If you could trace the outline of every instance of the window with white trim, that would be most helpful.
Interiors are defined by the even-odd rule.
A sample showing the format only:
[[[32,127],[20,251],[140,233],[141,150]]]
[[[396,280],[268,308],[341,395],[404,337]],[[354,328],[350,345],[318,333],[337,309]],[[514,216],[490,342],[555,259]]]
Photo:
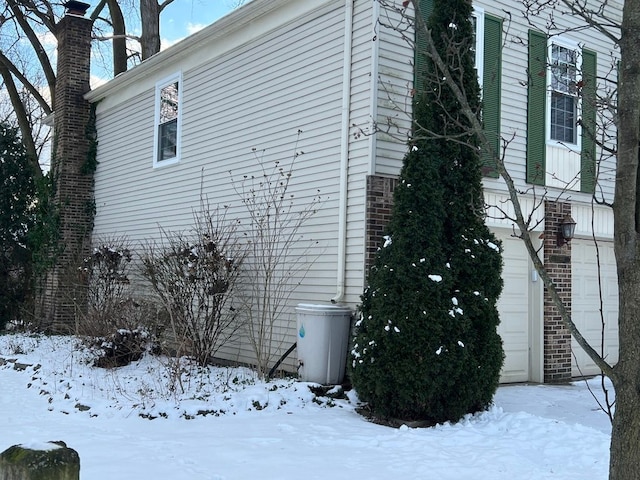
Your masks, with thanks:
[[[156,84],[154,152],[154,167],[167,165],[177,163],[180,159],[180,135],[181,131],[182,91],[181,85],[182,81],[180,73],[166,78]]]
[[[581,106],[578,93],[578,85],[581,74],[581,53],[578,44],[562,39],[554,38],[549,41],[548,50],[549,65],[548,70],[548,80],[549,92],[547,96],[547,109],[548,113],[547,138],[549,142],[580,146],[580,128],[578,121]]]
[[[471,20],[474,33],[473,51],[474,55],[474,64],[477,74],[479,85],[482,89],[483,84],[484,56],[484,33],[485,29],[484,24],[484,11],[482,8],[474,6]]]

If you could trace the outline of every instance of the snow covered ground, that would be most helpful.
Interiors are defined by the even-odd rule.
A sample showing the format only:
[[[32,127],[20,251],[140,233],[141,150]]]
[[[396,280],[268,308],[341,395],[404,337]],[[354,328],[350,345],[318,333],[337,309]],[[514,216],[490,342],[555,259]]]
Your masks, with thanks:
[[[248,369],[200,369],[159,357],[148,356],[132,365],[112,370],[91,367],[88,352],[78,347],[72,338],[0,335],[0,452],[15,444],[31,444],[51,440],[63,440],[80,454],[82,480],[125,479],[184,480],[279,479],[469,479],[478,480],[607,479],[610,424],[583,383],[563,386],[504,386],[498,390],[493,407],[487,412],[471,416],[458,423],[423,429],[402,428],[396,429],[369,423],[354,411],[358,399],[351,391],[345,400],[313,395],[308,384],[285,379],[262,384]],[[596,393],[600,393],[598,380],[591,381]]]

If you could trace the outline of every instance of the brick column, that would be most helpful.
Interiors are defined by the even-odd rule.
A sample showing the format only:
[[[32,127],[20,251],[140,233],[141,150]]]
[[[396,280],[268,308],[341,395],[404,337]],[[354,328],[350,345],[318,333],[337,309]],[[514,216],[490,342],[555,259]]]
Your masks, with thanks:
[[[391,213],[393,202],[393,194],[395,187],[398,183],[398,178],[378,176],[367,176],[365,234],[365,271],[367,271],[371,265],[376,252],[382,246],[382,242],[385,229],[391,217]]]
[[[71,9],[68,5],[74,5],[80,2],[67,2],[68,12],[58,24],[58,45],[57,76],[54,103],[54,142],[52,167],[55,183],[55,203],[58,207],[60,235],[56,263],[46,279],[43,304],[46,326],[50,331],[62,333],[72,332],[75,326],[76,310],[84,308],[85,286],[81,283],[78,268],[82,259],[87,256],[93,219],[93,171],[87,169],[90,141],[87,130],[91,111],[89,103],[82,97],[89,91],[91,39],[92,22],[82,16],[83,12]]]
[[[559,294],[569,312],[571,312],[572,283],[571,262],[571,243],[558,247],[557,242],[557,233],[563,220],[566,215],[571,215],[571,204],[551,201],[545,201],[544,263],[548,273],[555,284]],[[544,297],[544,383],[568,381],[571,377],[572,354],[571,349],[571,336],[568,330],[564,325],[557,309],[553,303],[547,290],[545,287]]]

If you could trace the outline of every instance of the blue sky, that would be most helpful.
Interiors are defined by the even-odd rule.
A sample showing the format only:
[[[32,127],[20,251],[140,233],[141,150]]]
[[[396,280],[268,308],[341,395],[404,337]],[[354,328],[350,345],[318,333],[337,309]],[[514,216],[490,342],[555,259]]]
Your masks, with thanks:
[[[238,4],[238,0],[176,0],[164,9],[161,15],[161,38],[171,44],[212,23],[232,10]]]
[[[201,29],[211,24],[236,8],[239,3],[247,3],[252,0],[173,0],[175,1],[166,7],[161,14],[160,21],[161,49],[165,49]],[[111,62],[109,58],[102,57],[96,50],[92,62],[92,75],[91,84],[93,88],[108,81],[111,77]],[[132,43],[131,48],[139,49],[139,45]],[[55,47],[55,40],[51,43]],[[138,35],[139,32],[132,32]]]

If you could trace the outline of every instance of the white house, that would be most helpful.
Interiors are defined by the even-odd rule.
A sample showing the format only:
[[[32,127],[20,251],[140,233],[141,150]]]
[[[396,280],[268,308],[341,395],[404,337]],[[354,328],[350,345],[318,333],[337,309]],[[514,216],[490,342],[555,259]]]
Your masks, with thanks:
[[[400,0],[388,0],[391,7],[372,0],[253,0],[215,23],[86,94],[85,98],[95,105],[98,167],[95,176],[95,238],[123,235],[135,243],[158,237],[160,228],[186,231],[203,194],[213,203],[225,204],[241,218],[240,200],[230,179],[258,173],[255,148],[266,165],[291,159],[295,148],[305,153],[297,158],[290,188],[301,206],[319,191],[323,199],[318,211],[303,227],[304,238],[318,241],[315,260],[291,299],[291,315],[280,319],[285,348],[296,340],[294,305],[300,302],[335,302],[355,308],[366,281],[366,266],[379,243],[390,211],[394,181],[400,170],[410,126],[411,93],[414,86],[414,50],[393,25],[403,25]],[[614,362],[617,356],[617,291],[611,210],[592,203],[593,187],[606,200],[612,200],[614,159],[602,159],[579,120],[594,114],[574,87],[606,89],[604,78],[611,72],[613,44],[592,28],[581,28],[579,17],[555,13],[553,32],[546,17],[524,19],[520,0],[478,0],[474,1],[477,44],[476,61],[486,106],[485,121],[489,133],[509,140],[504,160],[521,194],[522,205],[536,220],[532,234],[542,257],[572,307],[573,318],[587,338],[600,345],[599,264],[605,323],[605,355]],[[513,223],[498,211],[511,209],[503,180],[494,177],[488,168],[484,190],[489,210],[488,223],[503,242],[505,287],[499,306],[506,359],[502,374],[503,382],[552,381],[597,371],[559,323],[521,241],[513,236]],[[558,248],[555,232],[566,214],[577,222],[574,240]],[[229,347],[222,353],[231,359],[252,362],[252,351],[247,341]],[[621,18],[621,1],[609,2],[612,19]],[[424,12],[431,1],[422,1]]]

